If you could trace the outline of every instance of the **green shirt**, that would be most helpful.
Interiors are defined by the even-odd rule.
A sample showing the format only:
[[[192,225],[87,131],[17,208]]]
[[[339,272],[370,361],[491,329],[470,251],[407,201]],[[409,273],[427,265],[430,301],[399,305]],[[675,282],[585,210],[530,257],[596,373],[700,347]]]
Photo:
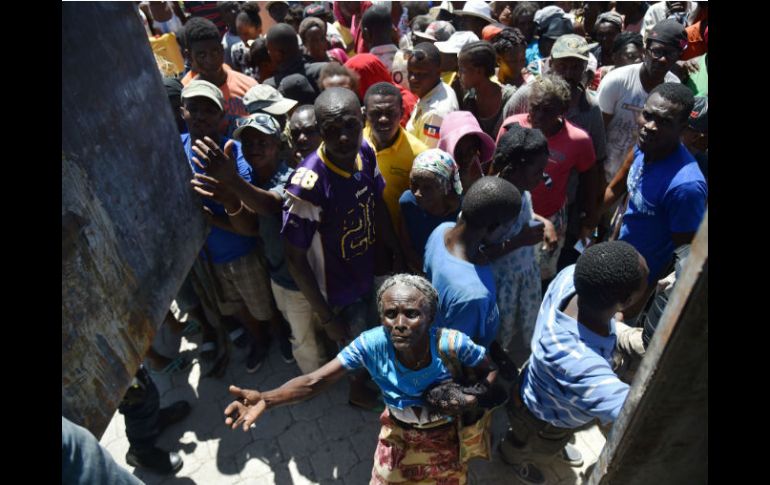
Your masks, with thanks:
[[[700,70],[695,73],[691,74],[686,84],[693,92],[695,96],[707,96],[708,92],[707,53],[697,58]]]

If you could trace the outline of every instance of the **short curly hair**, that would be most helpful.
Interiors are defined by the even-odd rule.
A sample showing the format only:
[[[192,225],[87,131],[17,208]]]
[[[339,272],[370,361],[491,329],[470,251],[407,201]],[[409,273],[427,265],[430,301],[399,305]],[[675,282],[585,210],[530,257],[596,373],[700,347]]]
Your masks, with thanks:
[[[188,49],[192,49],[192,45],[196,42],[212,40],[220,40],[221,36],[217,27],[212,21],[202,17],[194,17],[187,21],[183,28],[185,44]]]
[[[632,44],[636,46],[639,51],[643,51],[643,38],[641,34],[635,32],[625,31],[617,35],[613,43],[612,50],[612,55],[618,52],[628,44]]]
[[[386,291],[397,285],[401,285],[417,289],[423,296],[428,306],[428,316],[431,323],[434,319],[437,311],[438,299],[438,294],[436,290],[428,280],[421,276],[412,274],[402,273],[388,277],[377,291],[376,297],[378,312],[381,320],[384,314],[384,306],[382,301],[382,297]]]
[[[319,18],[311,16],[303,19],[299,26],[299,34],[301,39],[306,40],[306,32],[313,28],[316,27],[325,35],[327,30],[326,22]]]
[[[354,93],[358,93],[358,87],[360,79],[359,75],[354,71],[336,62],[328,62],[321,70],[319,74],[318,83],[319,88],[322,88],[324,79],[336,76],[343,76],[348,77],[351,81],[351,89]]]
[[[679,115],[680,121],[687,121],[694,107],[695,98],[691,90],[685,84],[668,82],[656,86],[650,93],[650,98],[654,93],[659,95],[679,108]]]
[[[517,217],[521,209],[522,203],[521,193],[513,184],[502,178],[491,176],[485,176],[478,179],[464,194],[461,209],[461,218],[470,227],[475,229],[486,228],[493,225],[503,223]]]
[[[569,84],[564,79],[559,76],[551,74],[546,74],[535,80],[530,86],[530,92],[528,98],[530,110],[533,106],[540,105],[549,101],[554,101],[560,103],[563,107],[564,112],[568,109],[571,97],[571,90]]]
[[[646,279],[646,275],[640,263],[640,255],[634,247],[624,241],[611,241],[594,245],[586,249],[578,259],[574,271],[574,283],[580,303],[599,310],[606,310],[617,304],[626,302],[633,293],[638,290]]]

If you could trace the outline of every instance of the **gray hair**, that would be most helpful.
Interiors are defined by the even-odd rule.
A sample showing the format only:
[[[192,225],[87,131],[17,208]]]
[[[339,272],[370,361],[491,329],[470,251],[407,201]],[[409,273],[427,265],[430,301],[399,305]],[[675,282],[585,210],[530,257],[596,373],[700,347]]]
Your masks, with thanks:
[[[424,277],[412,274],[402,273],[388,277],[377,291],[377,307],[380,318],[382,318],[384,311],[382,300],[383,294],[394,286],[398,285],[402,285],[416,289],[422,294],[428,305],[429,319],[432,322],[436,314],[438,298],[438,293],[428,280]]]
[[[528,98],[530,109],[530,113],[532,105],[539,105],[548,100],[556,100],[562,104],[564,111],[568,110],[571,97],[571,91],[570,86],[564,79],[557,75],[548,73],[535,80],[530,86],[530,92]]]

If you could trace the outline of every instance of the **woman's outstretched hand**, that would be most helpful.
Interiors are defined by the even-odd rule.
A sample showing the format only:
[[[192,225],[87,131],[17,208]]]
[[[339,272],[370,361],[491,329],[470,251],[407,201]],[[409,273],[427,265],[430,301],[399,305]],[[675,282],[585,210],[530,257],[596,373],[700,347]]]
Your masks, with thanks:
[[[241,424],[243,431],[247,431],[265,411],[267,405],[260,392],[254,390],[244,389],[231,385],[228,390],[236,399],[227,406],[224,412],[226,417],[225,424],[234,430]]]

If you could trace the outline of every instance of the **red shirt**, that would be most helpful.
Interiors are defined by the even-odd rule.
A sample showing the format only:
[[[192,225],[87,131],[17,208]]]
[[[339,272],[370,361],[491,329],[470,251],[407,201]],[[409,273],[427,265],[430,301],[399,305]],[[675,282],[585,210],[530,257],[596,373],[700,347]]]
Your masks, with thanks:
[[[542,181],[531,193],[534,212],[544,217],[550,217],[560,210],[566,203],[567,195],[567,188],[570,172],[573,167],[579,172],[585,172],[595,164],[596,159],[592,141],[588,133],[568,121],[564,119],[564,125],[560,131],[548,138],[549,158],[545,171],[552,179],[552,187],[547,189]],[[511,123],[517,123],[526,128],[531,128],[527,113],[522,113],[505,119],[497,137],[497,144],[506,130],[505,126]]]

